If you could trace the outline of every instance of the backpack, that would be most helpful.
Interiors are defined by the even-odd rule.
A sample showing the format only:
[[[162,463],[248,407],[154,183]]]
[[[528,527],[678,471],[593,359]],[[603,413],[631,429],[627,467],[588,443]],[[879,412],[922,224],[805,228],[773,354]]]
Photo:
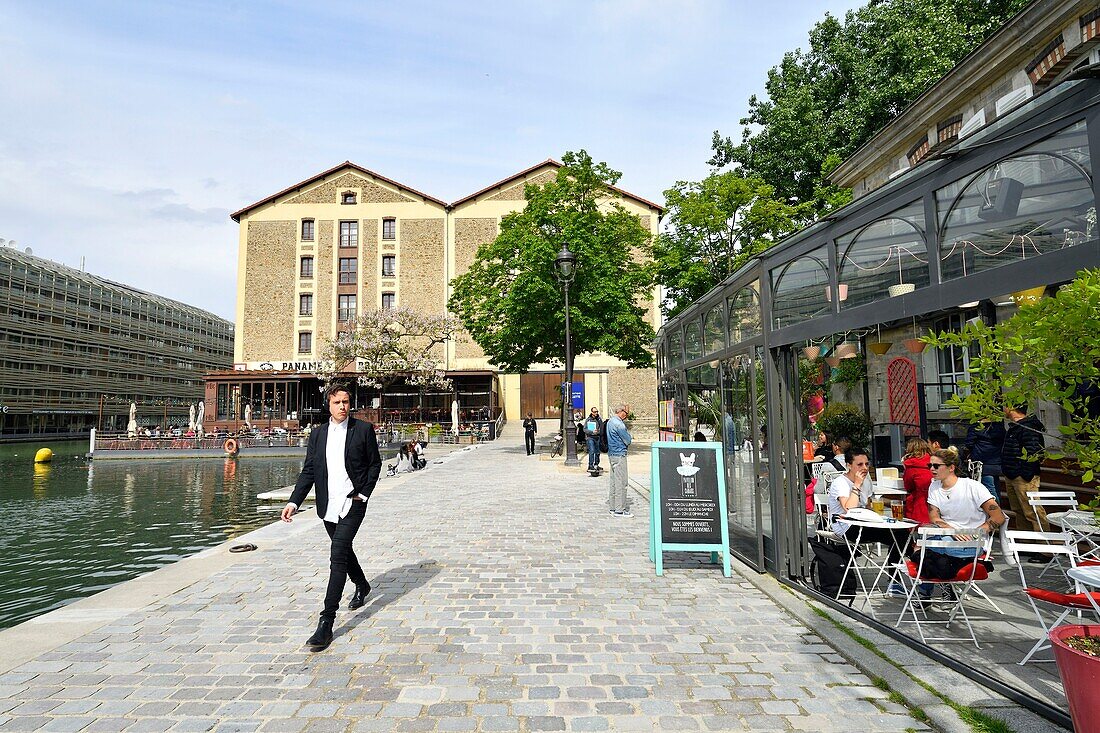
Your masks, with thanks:
[[[607,453],[609,449],[607,431],[607,421],[604,421],[601,426],[599,434],[599,448],[602,453]]]
[[[856,589],[855,569],[849,572],[841,589],[841,581],[851,556],[847,546],[824,542],[815,538],[810,538],[809,543],[814,555],[810,568],[810,578],[812,586],[824,595],[835,599],[843,596],[854,597]]]

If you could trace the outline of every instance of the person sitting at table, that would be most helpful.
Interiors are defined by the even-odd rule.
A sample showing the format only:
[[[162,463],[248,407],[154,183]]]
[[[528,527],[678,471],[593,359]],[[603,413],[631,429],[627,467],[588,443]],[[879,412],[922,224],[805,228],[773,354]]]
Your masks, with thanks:
[[[933,477],[928,494],[929,524],[950,529],[974,529],[977,536],[981,532],[992,534],[1006,521],[1003,512],[987,487],[977,481],[958,475],[959,457],[957,449],[951,448],[932,451],[928,465]],[[954,579],[963,568],[976,561],[975,551],[971,549],[936,548],[918,551],[927,553],[922,570],[922,579]],[[918,597],[923,602],[930,600],[935,583],[925,582],[918,587]],[[959,542],[971,539],[971,535],[953,535]],[[914,562],[920,559],[915,555]]]
[[[833,480],[828,489],[827,504],[833,531],[850,542],[855,542],[858,535],[860,543],[880,543],[889,548],[889,562],[892,566],[900,560],[901,551],[896,542],[893,532],[887,527],[862,527],[862,534],[859,527],[852,526],[841,518],[849,510],[859,507],[868,508],[873,498],[873,485],[869,476],[870,461],[868,452],[861,448],[849,448],[845,454],[846,472]],[[891,595],[904,594],[904,589],[899,583],[891,583],[889,590]]]
[[[833,464],[834,468],[839,471],[843,471],[847,470],[847,464],[846,453],[852,446],[851,440],[845,436],[838,436],[833,440],[832,447],[832,451],[833,455],[829,458],[829,462]]]
[[[904,504],[905,517],[921,524],[927,524],[929,520],[927,499],[929,486],[932,480],[932,474],[928,466],[932,450],[930,444],[921,437],[911,437],[906,444],[906,450],[903,461],[904,469],[903,482],[906,493]]]
[[[834,454],[831,441],[826,433],[819,431],[817,435],[817,441],[815,445],[814,456],[814,460],[829,460],[833,458]]]

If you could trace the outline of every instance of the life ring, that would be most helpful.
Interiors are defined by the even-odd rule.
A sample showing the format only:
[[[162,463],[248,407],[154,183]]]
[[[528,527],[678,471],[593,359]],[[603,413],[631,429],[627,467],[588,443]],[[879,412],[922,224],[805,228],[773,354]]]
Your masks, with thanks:
[[[233,438],[227,438],[223,444],[223,448],[226,454],[233,456],[237,455],[240,450],[239,442]]]

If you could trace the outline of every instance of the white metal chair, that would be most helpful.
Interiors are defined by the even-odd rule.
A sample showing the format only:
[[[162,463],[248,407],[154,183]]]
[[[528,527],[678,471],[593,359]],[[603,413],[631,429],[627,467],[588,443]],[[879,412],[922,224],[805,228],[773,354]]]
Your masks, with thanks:
[[[1027,499],[1036,515],[1042,532],[1056,532],[1049,521],[1045,522],[1037,509],[1042,508],[1045,514],[1052,510],[1066,512],[1077,509],[1078,503],[1073,491],[1027,491]],[[1043,577],[1053,565],[1058,565],[1063,571],[1061,556],[1054,552],[1051,561],[1045,565],[1039,576]]]
[[[1024,564],[1019,561],[1018,553],[1041,553],[1064,557],[1071,567],[1077,567],[1077,557],[1073,536],[1065,531],[1060,533],[1011,530],[1007,533],[1011,540],[1012,552],[1017,555],[1017,564],[1022,588],[1042,629],[1039,639],[1018,664],[1024,665],[1038,652],[1051,646],[1048,637],[1049,631],[1058,626],[1072,613],[1087,610],[1096,612],[1082,585],[1075,582],[1069,593],[1029,586],[1025,575]],[[1035,601],[1051,604],[1062,611],[1049,625]],[[1100,601],[1100,593],[1092,592],[1093,597]]]
[[[971,641],[980,649],[976,636],[965,607],[965,600],[976,583],[988,578],[986,567],[979,560],[987,542],[987,538],[979,537],[968,540],[956,540],[951,538],[956,535],[973,536],[982,531],[975,529],[947,529],[939,527],[923,526],[916,529],[921,550],[919,562],[906,561],[906,570],[911,582],[905,602],[895,627],[905,623],[915,623],[923,643],[930,641],[958,641],[959,637],[951,636],[932,637],[925,634],[924,625],[944,624],[948,629],[957,616],[961,616],[967,628]],[[961,568],[953,579],[923,578],[928,549],[944,549],[949,548],[974,554],[974,561]],[[947,585],[955,590],[955,599],[949,606],[950,611],[946,620],[930,620],[922,607],[919,615],[917,611],[918,600],[916,596],[920,585],[926,582]],[[912,622],[906,619],[907,613],[912,615]]]

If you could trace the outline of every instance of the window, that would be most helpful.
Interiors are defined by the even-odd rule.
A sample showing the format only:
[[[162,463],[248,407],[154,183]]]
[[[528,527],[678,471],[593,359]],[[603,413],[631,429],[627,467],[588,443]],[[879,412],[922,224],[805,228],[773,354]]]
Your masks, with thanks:
[[[353,321],[356,317],[356,295],[338,295],[338,305],[339,313],[338,320],[341,322]]]
[[[358,243],[358,236],[357,222],[353,221],[340,221],[340,238],[339,247],[357,247]]]
[[[382,255],[382,277],[394,277],[396,274],[396,255]]]
[[[396,239],[396,218],[384,218],[382,224],[382,240],[392,240]]]
[[[312,332],[299,332],[298,337],[298,353],[308,353],[312,351]]]
[[[302,256],[300,263],[300,277],[305,278],[312,278],[314,271],[314,257],[310,256]]]
[[[304,241],[313,241],[315,237],[315,222],[311,219],[304,219],[301,224],[301,239]]]
[[[357,281],[357,262],[356,258],[339,258],[339,284],[355,284]]]
[[[341,204],[356,204],[356,194],[350,191],[346,191],[341,194]]]
[[[382,293],[382,308],[391,310],[395,307],[396,303],[396,298],[395,293],[390,292],[388,293]]]
[[[310,293],[304,293],[299,295],[299,316],[313,316],[313,295]]]

